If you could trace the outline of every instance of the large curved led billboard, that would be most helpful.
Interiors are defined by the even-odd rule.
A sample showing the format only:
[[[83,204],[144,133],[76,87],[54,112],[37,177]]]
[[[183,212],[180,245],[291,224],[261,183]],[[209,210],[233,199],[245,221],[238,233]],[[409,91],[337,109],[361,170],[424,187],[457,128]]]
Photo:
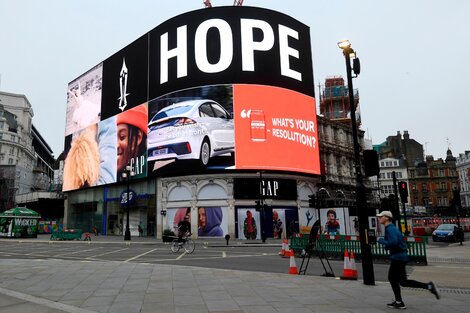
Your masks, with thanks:
[[[218,7],[185,13],[166,21],[70,83],[68,89],[65,149],[64,191],[117,182],[122,179],[122,172],[128,164],[138,177],[161,175],[174,175],[215,171],[253,169],[293,171],[314,174],[320,174],[317,126],[309,27],[284,14],[266,9],[250,7]]]

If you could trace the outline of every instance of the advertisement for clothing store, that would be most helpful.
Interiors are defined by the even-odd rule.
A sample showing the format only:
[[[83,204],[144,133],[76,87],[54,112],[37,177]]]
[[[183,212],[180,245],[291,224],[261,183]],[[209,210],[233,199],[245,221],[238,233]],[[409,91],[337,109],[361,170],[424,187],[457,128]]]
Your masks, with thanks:
[[[228,208],[224,207],[199,207],[197,210],[197,219],[195,222],[191,217],[191,209],[186,207],[184,208],[173,208],[167,209],[167,222],[166,229],[172,230],[176,235],[178,230],[178,225],[186,216],[190,218],[188,220],[192,226],[194,222],[197,224],[197,229],[198,237],[224,237],[228,232]]]
[[[156,27],[70,83],[68,89],[64,177],[64,191],[121,181],[122,169],[130,165],[137,178],[149,176],[163,176],[244,170],[274,170],[315,174],[320,174],[318,136],[309,27],[287,15],[267,9],[251,7],[216,7],[209,10],[199,10],[178,15]],[[87,157],[87,167],[80,166],[78,160]],[[103,139],[99,135],[106,135],[109,140]]]

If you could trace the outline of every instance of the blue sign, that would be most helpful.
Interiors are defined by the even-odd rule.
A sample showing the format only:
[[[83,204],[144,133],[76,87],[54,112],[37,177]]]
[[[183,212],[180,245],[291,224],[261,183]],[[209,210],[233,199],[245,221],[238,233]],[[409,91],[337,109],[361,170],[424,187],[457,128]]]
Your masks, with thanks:
[[[137,195],[133,190],[129,190],[129,194],[128,196],[127,190],[125,191],[123,191],[120,196],[120,203],[122,206],[126,206],[127,205],[127,201],[129,201],[129,205],[133,205],[135,203],[137,196]]]

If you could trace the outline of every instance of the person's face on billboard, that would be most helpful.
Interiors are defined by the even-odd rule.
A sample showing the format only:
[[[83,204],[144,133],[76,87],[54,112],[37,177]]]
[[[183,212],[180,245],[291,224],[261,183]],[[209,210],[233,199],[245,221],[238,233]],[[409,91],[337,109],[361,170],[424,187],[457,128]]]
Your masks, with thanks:
[[[328,214],[328,220],[331,221],[335,221],[336,219],[336,217],[334,213],[330,212]]]
[[[204,228],[206,225],[206,215],[205,208],[199,208],[198,211],[198,220],[199,226],[200,228]]]
[[[273,211],[273,220],[276,221],[279,219],[278,212],[277,211]]]
[[[249,209],[246,213],[246,214],[248,218],[252,217],[252,213]]]
[[[129,158],[129,128],[127,124],[118,124],[117,127],[117,167],[118,171],[122,170],[127,165]]]
[[[142,131],[135,129],[136,137],[130,140],[130,127],[133,127],[125,123],[117,124],[117,170],[120,171],[124,169],[126,165],[128,165],[131,157],[134,157],[133,153],[138,150],[138,146],[139,146],[142,140]]]

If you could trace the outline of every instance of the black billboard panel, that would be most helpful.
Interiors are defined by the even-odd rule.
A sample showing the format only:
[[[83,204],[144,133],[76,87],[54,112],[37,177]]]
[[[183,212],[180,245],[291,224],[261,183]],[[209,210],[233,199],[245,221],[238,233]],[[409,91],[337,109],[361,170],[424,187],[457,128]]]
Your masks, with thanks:
[[[148,34],[146,34],[110,57],[103,62],[103,75],[102,98],[101,121],[143,103],[147,102],[148,86]]]
[[[250,7],[237,8],[229,7],[218,7],[208,10],[204,9],[180,15],[160,25],[150,32],[149,79],[149,100],[174,91],[198,86],[220,84],[243,83],[277,86],[293,90],[314,97],[313,77],[309,27],[284,14],[270,10]]]
[[[297,185],[295,180],[281,179],[269,179],[265,178],[261,179],[255,178],[242,178],[244,179],[234,178],[234,199],[258,199],[262,198],[267,199],[293,200],[297,199]]]

